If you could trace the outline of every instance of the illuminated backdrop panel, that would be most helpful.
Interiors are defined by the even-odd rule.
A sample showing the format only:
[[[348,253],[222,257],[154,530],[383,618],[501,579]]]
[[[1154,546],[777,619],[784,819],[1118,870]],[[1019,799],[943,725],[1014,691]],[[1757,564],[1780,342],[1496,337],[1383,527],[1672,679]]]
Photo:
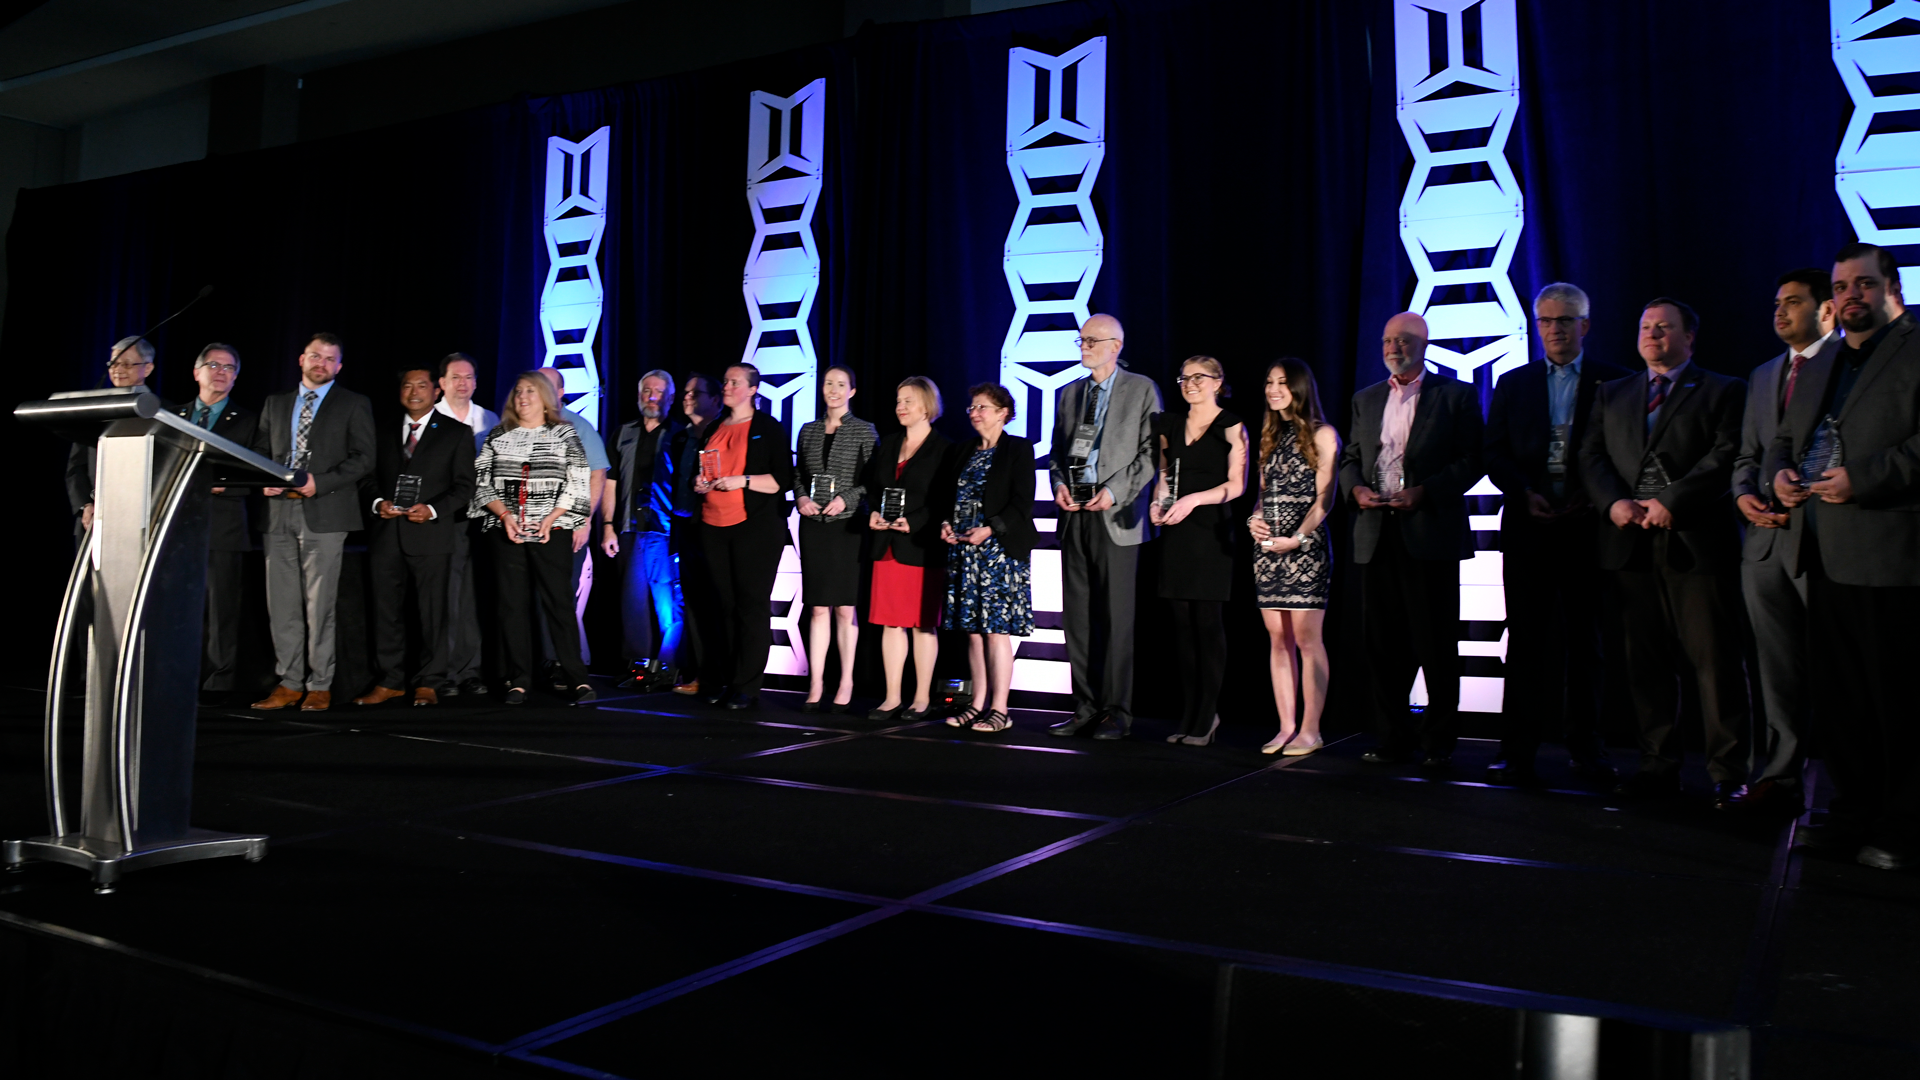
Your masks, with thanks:
[[[601,322],[604,291],[599,264],[600,247],[607,228],[608,151],[611,128],[605,125],[578,143],[554,136],[548,139],[543,223],[549,269],[541,297],[539,317],[545,348],[542,364],[562,370],[564,402],[596,428],[602,427],[603,383],[593,349]]]

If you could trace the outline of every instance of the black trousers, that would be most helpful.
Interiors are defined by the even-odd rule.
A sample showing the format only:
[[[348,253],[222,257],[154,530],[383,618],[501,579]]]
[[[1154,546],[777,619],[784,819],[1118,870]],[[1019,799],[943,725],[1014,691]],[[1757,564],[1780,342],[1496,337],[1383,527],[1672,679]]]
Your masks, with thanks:
[[[1211,601],[1170,600],[1176,647],[1176,657],[1183,682],[1183,710],[1179,730],[1183,735],[1206,736],[1216,714],[1227,662],[1227,642],[1223,616],[1224,603]]]
[[[1523,766],[1532,764],[1546,735],[1560,738],[1576,761],[1603,757],[1605,744],[1600,731],[1602,679],[1602,624],[1606,578],[1594,563],[1593,537],[1597,524],[1592,514],[1584,514],[1551,523],[1530,522],[1525,533],[1509,532],[1503,552],[1503,572],[1510,637],[1506,664],[1507,681],[1502,714],[1502,756]],[[1516,499],[1508,505],[1506,513],[1525,513],[1525,505]]]
[[[764,523],[751,520],[732,526],[703,525],[700,530],[710,584],[714,618],[710,634],[703,625],[701,662],[703,691],[729,686],[734,692],[752,695],[759,692],[772,642],[770,598],[788,535],[783,527],[770,528]]]
[[[1431,756],[1451,756],[1458,739],[1458,707],[1460,674],[1459,561],[1453,559],[1433,560],[1416,558],[1407,553],[1396,518],[1389,514],[1371,560],[1362,566],[1363,635],[1368,653],[1379,744],[1389,754],[1410,754],[1417,750]],[[1423,669],[1429,702],[1417,720],[1409,710],[1408,698],[1417,672]]]
[[[1099,512],[1062,513],[1059,534],[1063,579],[1063,626],[1070,663],[1075,715],[1088,716],[1104,711],[1130,723],[1133,677],[1136,589],[1139,546],[1116,544],[1109,535]]]
[[[1807,613],[1812,644],[1813,715],[1824,757],[1849,805],[1863,812],[1890,842],[1910,846],[1920,843],[1920,787],[1912,776],[1920,757],[1920,698],[1914,694],[1911,668],[1920,649],[1920,587],[1869,587],[1832,582],[1815,553],[1802,550],[1808,585]],[[1814,538],[1809,535],[1801,543],[1812,546]]]
[[[572,553],[569,533],[555,529],[546,543],[517,544],[507,539],[504,529],[491,529],[501,644],[502,679],[507,688],[529,689],[534,663],[533,620],[541,610],[569,687],[587,683],[587,672],[579,653],[579,634],[571,584]],[[534,603],[531,590],[538,590],[540,603]]]
[[[244,551],[209,551],[203,646],[203,690],[224,694],[238,689],[237,673],[240,638],[244,613]]]
[[[446,625],[452,554],[405,555],[396,540],[390,536],[374,543],[369,552],[369,576],[374,598],[372,626],[379,686],[392,689],[425,688],[445,690],[449,675],[450,642]],[[411,679],[405,669],[408,639],[404,606],[411,584],[422,637]]]
[[[1678,734],[1681,678],[1690,670],[1696,684],[1705,732],[1704,748],[1709,773],[1716,782],[1743,782],[1749,777],[1745,747],[1750,718],[1743,654],[1743,636],[1737,568],[1676,570],[1668,557],[1668,548],[1680,542],[1669,533],[1661,531],[1644,534],[1628,568],[1614,572],[1621,599],[1629,684],[1638,720],[1642,771],[1678,770],[1682,757]]]

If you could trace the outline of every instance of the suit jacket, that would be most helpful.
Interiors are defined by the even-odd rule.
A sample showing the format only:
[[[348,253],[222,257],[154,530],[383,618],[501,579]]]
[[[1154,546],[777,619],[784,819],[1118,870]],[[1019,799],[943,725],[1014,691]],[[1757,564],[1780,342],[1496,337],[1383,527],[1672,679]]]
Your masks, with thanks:
[[[315,497],[305,500],[306,527],[316,532],[349,532],[362,528],[365,508],[360,502],[359,482],[374,468],[375,432],[371,406],[367,398],[336,384],[319,404],[309,431],[309,471],[316,485]],[[291,460],[296,398],[301,391],[295,390],[267,397],[251,444],[256,453],[285,464]],[[268,500],[267,524],[270,529],[288,510],[289,499],[278,497]]]
[[[248,498],[252,489],[229,488],[212,498],[210,509],[210,551],[250,551],[253,547],[253,541],[248,525]],[[229,396],[212,432],[244,446],[251,442],[258,422],[256,414]],[[197,397],[171,411],[185,419],[191,420]]]
[[[1773,475],[1763,472],[1762,463],[1780,427],[1780,403],[1784,374],[1792,354],[1789,350],[1756,368],[1750,375],[1739,453],[1736,457],[1731,484],[1732,495],[1736,500],[1743,495],[1753,495],[1770,504],[1773,498]],[[1750,562],[1763,562],[1774,553],[1777,539],[1787,530],[1744,525],[1743,559]],[[1814,363],[1824,356],[1830,365],[1833,354],[1842,346],[1839,338],[1823,343],[1802,365],[1802,380],[1812,373]],[[1812,381],[1796,382],[1796,398],[1809,393],[1819,396]]]
[[[1113,543],[1122,546],[1138,545],[1152,538],[1156,531],[1149,520],[1148,509],[1158,465],[1151,418],[1163,409],[1158,388],[1150,378],[1117,368],[1100,439],[1097,466],[1097,483],[1111,493],[1115,505],[1099,514]],[[1077,482],[1067,458],[1074,431],[1084,415],[1091,379],[1085,378],[1063,385],[1057,398],[1054,430],[1051,437],[1050,476],[1054,486]]]
[[[382,437],[376,439],[375,467],[360,485],[360,505],[367,515],[368,547],[375,553],[396,551],[411,556],[452,554],[455,530],[466,527],[465,515],[475,491],[474,449],[469,426],[430,410],[411,459],[404,458],[399,425],[386,417],[381,422]],[[403,518],[383,519],[370,511],[376,499],[392,499],[398,476],[404,473],[422,478],[421,501],[432,507],[437,516],[431,521],[416,524]]]
[[[1501,529],[1504,548],[1507,541],[1518,541],[1539,526],[1528,509],[1525,492],[1529,489],[1543,495],[1550,495],[1552,478],[1547,469],[1552,429],[1549,395],[1549,362],[1541,360],[1504,374],[1496,385],[1486,421],[1484,459],[1487,474],[1506,497]],[[1565,488],[1568,498],[1585,494],[1578,461],[1578,448],[1586,429],[1594,395],[1600,383],[1627,375],[1627,371],[1589,356],[1581,358],[1566,461]]]
[[[1022,562],[1029,561],[1032,549],[1038,544],[1038,534],[1033,522],[1033,489],[1034,459],[1032,445],[1028,440],[1003,433],[996,444],[990,466],[979,496],[981,517],[1009,556]],[[948,490],[957,490],[960,475],[977,446],[977,441],[956,446],[950,457],[950,475],[944,483]]]
[[[1893,322],[1864,365],[1837,418],[1853,499],[1843,504],[1822,504],[1815,510],[1822,569],[1828,578],[1843,584],[1877,587],[1920,587],[1920,486],[1920,334],[1910,310]],[[1819,355],[1803,367],[1792,406],[1770,448],[1763,471],[1769,478],[1785,467],[1797,467],[1820,420],[1830,381],[1839,362],[1838,349]],[[1791,573],[1802,573],[1799,543],[1808,504],[1794,509],[1783,539]]]
[[[1666,557],[1670,570],[1716,573],[1738,562],[1737,518],[1730,490],[1733,462],[1737,455],[1747,387],[1742,380],[1707,371],[1695,359],[1672,387],[1651,433],[1646,427],[1648,380],[1645,369],[1600,386],[1579,452],[1591,501],[1601,513],[1597,551],[1602,569],[1625,569],[1642,529],[1617,527],[1606,516],[1613,503],[1632,498],[1644,458],[1656,454],[1671,481],[1656,497],[1675,518]]]
[[[1470,559],[1473,548],[1463,493],[1484,475],[1481,464],[1484,427],[1476,389],[1470,384],[1429,373],[1421,386],[1404,459],[1405,487],[1424,487],[1423,502],[1412,511],[1357,510],[1353,535],[1354,561],[1370,563],[1378,545],[1386,514],[1398,514],[1405,550],[1415,558],[1438,560]],[[1382,424],[1390,380],[1384,380],[1359,390],[1353,397],[1349,439],[1340,455],[1339,487],[1349,495],[1359,486],[1372,487],[1382,440]]]
[[[756,411],[749,423],[748,445],[742,475],[771,474],[779,485],[776,493],[761,493],[748,488],[743,491],[747,521],[742,524],[788,537],[786,526],[787,494],[793,487],[792,455],[786,433],[777,420],[765,412]],[[726,417],[722,415],[709,422],[699,435],[695,455],[691,458],[693,472],[698,470],[697,450],[705,448]],[[692,519],[699,520],[697,504]]]
[[[896,561],[909,566],[926,566],[933,557],[943,566],[946,545],[940,537],[940,523],[950,518],[953,507],[952,469],[951,460],[954,444],[938,431],[933,429],[896,479],[895,470],[906,432],[896,432],[881,439],[871,459],[865,484],[872,512],[879,512],[886,487],[905,489],[905,516],[909,532],[873,531],[870,557],[877,562],[891,551]]]

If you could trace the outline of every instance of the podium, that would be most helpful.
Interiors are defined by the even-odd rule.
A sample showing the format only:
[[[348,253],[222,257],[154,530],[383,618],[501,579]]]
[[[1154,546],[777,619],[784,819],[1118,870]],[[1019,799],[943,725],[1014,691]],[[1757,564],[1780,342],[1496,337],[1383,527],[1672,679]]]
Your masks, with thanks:
[[[49,834],[0,843],[0,864],[16,870],[27,860],[58,861],[90,870],[97,893],[110,893],[121,874],[145,867],[233,854],[256,862],[266,854],[267,836],[211,832],[189,826],[207,569],[212,487],[297,486],[296,472],[170,413],[152,393],[117,389],[69,393],[18,406],[15,417],[96,448],[94,521],[75,559],[56,622],[46,699],[44,744]],[[77,685],[84,690],[84,709],[75,709]]]

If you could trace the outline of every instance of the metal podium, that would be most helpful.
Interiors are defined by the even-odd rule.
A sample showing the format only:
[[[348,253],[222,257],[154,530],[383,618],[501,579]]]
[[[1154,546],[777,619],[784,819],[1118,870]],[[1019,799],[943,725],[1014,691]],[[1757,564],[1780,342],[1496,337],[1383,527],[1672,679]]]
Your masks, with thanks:
[[[120,874],[148,866],[234,854],[256,862],[266,854],[267,836],[210,832],[189,826],[212,486],[297,486],[296,472],[172,414],[150,393],[111,389],[63,394],[17,407],[15,416],[81,442],[96,442],[95,518],[73,566],[56,623],[46,702],[44,751],[50,835],[0,843],[0,863],[15,869],[27,860],[57,861],[90,869],[98,893],[111,892]],[[70,692],[77,678],[84,678],[84,709],[77,741]],[[76,785],[79,792],[77,816],[68,802]]]

